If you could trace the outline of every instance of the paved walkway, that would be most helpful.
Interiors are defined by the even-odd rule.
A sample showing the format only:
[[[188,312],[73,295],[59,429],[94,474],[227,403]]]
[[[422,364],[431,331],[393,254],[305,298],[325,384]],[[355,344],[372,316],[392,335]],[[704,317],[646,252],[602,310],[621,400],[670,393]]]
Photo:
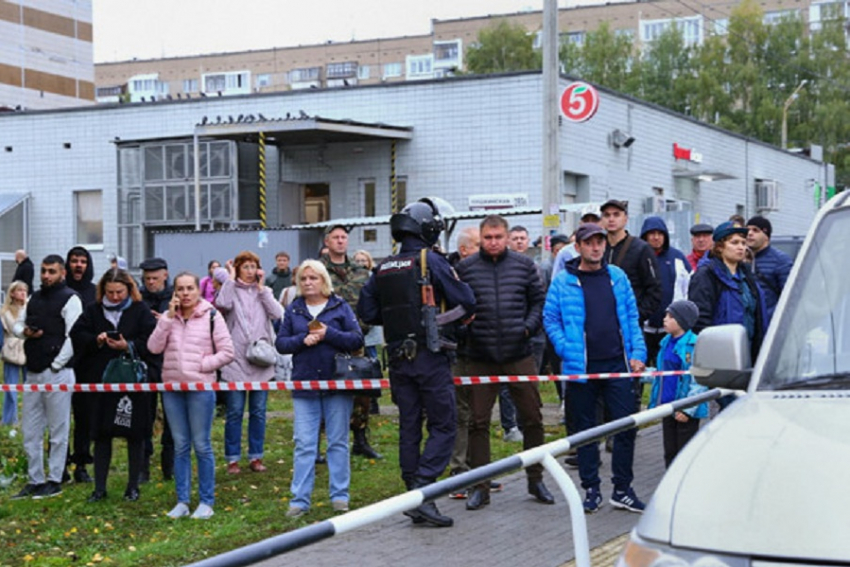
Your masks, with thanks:
[[[400,515],[347,534],[341,535],[257,564],[257,567],[313,567],[317,565],[356,566],[400,565],[416,567],[487,565],[491,567],[555,567],[568,563],[574,556],[568,509],[563,495],[557,492],[555,482],[545,473],[544,479],[556,497],[556,505],[548,506],[538,504],[527,495],[524,471],[503,477],[504,492],[492,495],[490,506],[475,512],[465,510],[465,501],[442,499],[438,502],[441,511],[454,518],[455,526],[447,530],[412,525],[409,519]],[[612,489],[610,482],[610,454],[603,452],[602,489],[605,501],[601,510],[587,519],[591,547],[594,551],[594,567],[613,565],[624,541],[623,537],[636,523],[640,515],[614,509],[606,502]],[[664,472],[661,427],[657,425],[641,430],[638,434],[634,468],[636,493],[647,502]],[[570,477],[578,484],[578,471],[568,470]]]

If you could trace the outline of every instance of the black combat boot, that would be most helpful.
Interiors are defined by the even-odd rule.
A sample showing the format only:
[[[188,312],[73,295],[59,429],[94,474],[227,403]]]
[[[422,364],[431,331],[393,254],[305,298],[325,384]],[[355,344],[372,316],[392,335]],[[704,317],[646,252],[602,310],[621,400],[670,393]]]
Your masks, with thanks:
[[[354,429],[353,434],[354,439],[352,449],[352,454],[361,456],[372,459],[378,460],[383,459],[383,456],[374,450],[368,443],[366,429],[362,428],[363,429]]]
[[[426,523],[436,527],[449,527],[453,526],[453,519],[440,513],[434,502],[425,502],[415,509],[405,512],[406,515],[412,518],[415,524]],[[416,477],[411,484],[411,489],[421,488],[432,483],[432,480],[421,477]]]

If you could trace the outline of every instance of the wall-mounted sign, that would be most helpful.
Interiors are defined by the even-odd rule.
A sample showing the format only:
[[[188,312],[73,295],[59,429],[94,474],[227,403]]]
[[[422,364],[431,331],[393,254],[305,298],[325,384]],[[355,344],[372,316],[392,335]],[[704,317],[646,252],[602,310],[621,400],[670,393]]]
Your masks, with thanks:
[[[560,103],[560,108],[563,115],[566,119],[575,122],[584,122],[592,118],[598,109],[599,103],[599,96],[597,90],[592,86],[586,83],[580,82],[575,82],[565,89],[561,96]]]
[[[468,198],[468,206],[470,211],[498,209],[509,209],[529,206],[529,199],[528,194],[512,193],[507,193],[503,194],[484,194],[470,195]]]
[[[676,160],[684,160],[696,163],[701,163],[703,160],[703,155],[695,150],[682,147],[675,143],[673,145],[673,155]]]

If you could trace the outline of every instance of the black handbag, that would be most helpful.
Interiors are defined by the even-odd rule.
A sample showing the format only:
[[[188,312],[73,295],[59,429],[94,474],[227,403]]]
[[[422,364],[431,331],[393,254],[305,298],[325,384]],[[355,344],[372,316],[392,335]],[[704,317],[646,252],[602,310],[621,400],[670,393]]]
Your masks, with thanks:
[[[105,369],[102,376],[102,383],[109,384],[143,383],[147,382],[147,365],[138,357],[132,342],[128,342],[129,352],[125,351],[119,356],[110,360]]]
[[[377,358],[365,356],[356,356],[345,353],[336,353],[335,358],[334,380],[350,380],[381,379],[383,376],[380,362]]]

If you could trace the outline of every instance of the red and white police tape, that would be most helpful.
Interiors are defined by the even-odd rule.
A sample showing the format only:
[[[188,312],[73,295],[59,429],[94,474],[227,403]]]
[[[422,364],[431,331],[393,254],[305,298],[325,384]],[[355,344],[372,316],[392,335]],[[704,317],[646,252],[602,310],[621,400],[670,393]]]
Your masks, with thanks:
[[[390,384],[388,379],[368,380],[293,381],[251,382],[216,382],[212,383],[200,382],[183,383],[101,384],[6,384],[0,385],[0,391],[39,392],[136,392],[181,391],[306,390],[353,390],[389,388]],[[687,371],[647,371],[636,373],[607,373],[556,375],[529,375],[523,376],[511,375],[473,376],[454,377],[455,385],[475,385],[496,383],[543,382],[628,378],[682,375]]]

